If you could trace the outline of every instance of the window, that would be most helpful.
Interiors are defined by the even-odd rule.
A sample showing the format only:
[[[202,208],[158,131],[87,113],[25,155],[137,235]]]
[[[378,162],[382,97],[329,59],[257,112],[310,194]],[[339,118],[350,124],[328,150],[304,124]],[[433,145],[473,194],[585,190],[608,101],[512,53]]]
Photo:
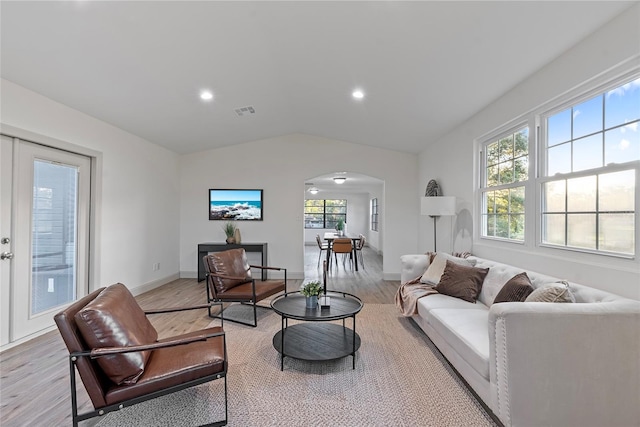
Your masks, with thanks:
[[[377,198],[373,198],[372,200],[371,198],[371,227],[370,227],[372,231],[378,231],[378,202]]]
[[[305,228],[331,229],[335,228],[337,222],[341,218],[346,224],[347,200],[343,199],[331,200],[322,200],[310,199],[305,201],[304,219],[305,223]]]
[[[529,132],[528,127],[523,127],[514,132],[509,132],[489,141],[484,144],[483,153],[483,186],[481,190],[482,198],[482,236],[512,240],[520,242],[524,240],[525,222],[525,184],[528,180],[529,158],[528,154],[529,138]]]
[[[541,153],[542,172],[541,182],[542,204],[541,208],[542,230],[541,240],[543,244],[578,249],[627,255],[633,255],[635,251],[635,204],[637,164],[640,158],[640,80],[636,79],[575,104],[565,109],[543,116],[544,136]]]
[[[637,218],[638,182],[640,170],[640,75],[637,69],[623,77],[594,85],[580,93],[564,96],[562,100],[531,111],[505,127],[479,140],[479,165],[478,212],[481,223],[478,229],[481,238],[521,243],[529,247],[540,246],[626,258],[636,256],[638,225]]]

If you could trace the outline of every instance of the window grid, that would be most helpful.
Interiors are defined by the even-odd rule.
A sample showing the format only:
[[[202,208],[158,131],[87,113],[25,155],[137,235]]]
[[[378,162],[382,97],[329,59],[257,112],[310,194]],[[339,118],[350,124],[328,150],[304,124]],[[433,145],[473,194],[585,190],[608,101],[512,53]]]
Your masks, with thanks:
[[[347,199],[307,199],[305,201],[304,216],[305,228],[326,229],[334,229],[337,223],[341,218],[346,224],[347,203]]]
[[[378,200],[377,198],[373,198],[372,200],[371,198],[371,227],[370,227],[372,231],[378,231]]]
[[[495,138],[484,144],[483,154],[483,186],[481,190],[482,198],[482,237],[496,238],[520,242],[524,242],[525,220],[524,204],[525,200],[525,184],[528,180],[529,158],[528,154],[529,138],[529,126],[521,126],[514,132],[507,132]]]
[[[640,79],[636,78],[610,90],[602,90],[587,99],[573,102],[566,108],[543,116],[544,134],[544,167],[542,176],[539,180],[541,187],[541,243],[560,248],[592,251],[597,253],[635,255],[635,192],[636,173],[640,156]],[[621,175],[617,187],[602,185],[602,178],[609,178]],[[563,206],[548,207],[550,199],[557,205],[558,190],[564,193]],[[582,182],[582,185],[571,187],[571,182]],[[580,118],[583,114],[589,119],[580,123]],[[609,206],[600,204],[605,197]]]

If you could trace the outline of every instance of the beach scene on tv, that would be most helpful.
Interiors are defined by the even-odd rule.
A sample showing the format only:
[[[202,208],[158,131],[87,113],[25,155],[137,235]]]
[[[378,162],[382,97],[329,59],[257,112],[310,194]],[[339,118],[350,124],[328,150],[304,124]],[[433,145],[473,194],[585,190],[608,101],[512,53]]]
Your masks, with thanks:
[[[210,207],[209,220],[262,220],[262,190],[210,190]]]

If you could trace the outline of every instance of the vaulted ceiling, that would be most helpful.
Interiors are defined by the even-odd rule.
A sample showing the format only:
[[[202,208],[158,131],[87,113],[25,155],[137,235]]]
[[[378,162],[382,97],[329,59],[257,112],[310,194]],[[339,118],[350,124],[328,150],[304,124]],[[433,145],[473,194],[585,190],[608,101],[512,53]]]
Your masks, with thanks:
[[[596,1],[485,2],[317,1],[283,2],[261,1],[72,1],[0,2],[1,27],[0,70],[4,78],[181,154],[292,133],[305,133],[416,154],[636,2]],[[203,102],[198,96],[205,88],[213,93],[213,100]],[[362,100],[352,99],[351,92],[358,87],[365,93]],[[256,113],[237,115],[235,109],[251,106]]]

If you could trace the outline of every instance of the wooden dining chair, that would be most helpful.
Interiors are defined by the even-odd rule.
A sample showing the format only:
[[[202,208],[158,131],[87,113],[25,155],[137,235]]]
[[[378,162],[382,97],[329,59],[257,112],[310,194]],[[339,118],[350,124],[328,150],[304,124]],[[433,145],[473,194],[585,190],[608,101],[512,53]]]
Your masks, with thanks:
[[[346,260],[348,257],[351,264],[353,270],[353,246],[352,239],[348,238],[336,238],[333,242],[331,250],[334,255],[335,261],[337,265],[337,255],[342,253],[343,263],[344,268]]]

